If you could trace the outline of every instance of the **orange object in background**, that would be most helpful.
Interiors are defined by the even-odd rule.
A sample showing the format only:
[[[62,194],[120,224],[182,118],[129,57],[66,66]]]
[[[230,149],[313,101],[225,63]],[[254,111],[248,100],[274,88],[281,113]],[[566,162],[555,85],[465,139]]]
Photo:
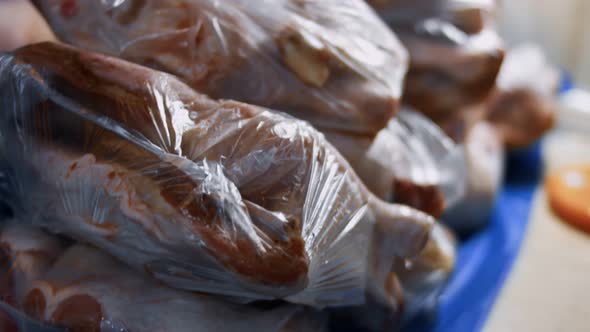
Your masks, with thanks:
[[[549,199],[549,202],[554,212],[568,223],[589,233],[590,233],[590,165],[578,165],[563,168],[556,171],[548,176],[545,184]]]

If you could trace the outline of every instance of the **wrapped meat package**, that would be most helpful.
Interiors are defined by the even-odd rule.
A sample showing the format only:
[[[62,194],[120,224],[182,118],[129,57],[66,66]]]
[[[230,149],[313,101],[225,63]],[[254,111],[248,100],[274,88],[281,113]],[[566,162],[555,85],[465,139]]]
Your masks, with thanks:
[[[505,145],[509,148],[522,148],[531,144],[554,126],[557,109],[555,98],[560,78],[559,71],[548,62],[543,52],[537,45],[522,45],[509,51],[503,64],[497,80],[497,88],[488,102],[488,119],[498,131]]]
[[[433,122],[418,112],[406,108],[399,112],[374,139],[354,137],[328,132],[326,136],[348,160],[359,176],[371,191],[383,199],[411,206],[437,217],[448,207],[453,205],[462,198],[466,187],[465,176],[465,155],[462,146],[454,142]]]
[[[502,183],[504,172],[504,146],[498,131],[489,122],[478,121],[471,125],[466,133],[464,146],[467,172],[466,189],[464,198],[444,213],[442,219],[457,232],[465,234],[478,230],[488,223],[490,215],[496,202],[496,198]],[[473,110],[472,113],[482,113],[482,110]]]
[[[229,98],[285,111],[298,118],[310,121],[317,129],[342,131],[359,135],[374,135],[385,125],[396,109],[401,92],[402,80],[407,68],[407,55],[400,43],[363,0],[298,1],[294,0],[234,0],[221,2],[214,0],[134,0],[112,1],[79,0],[75,1],[43,0],[35,1],[60,39],[82,48],[109,54],[176,75],[193,88],[214,98]]]
[[[38,5],[60,38],[67,42],[84,48],[103,52],[177,75],[189,85],[214,97],[237,99],[275,108],[310,122],[324,133],[328,139],[345,157],[373,193],[387,201],[404,203],[438,216],[445,206],[451,205],[462,195],[462,180],[454,174],[438,171],[427,154],[431,151],[444,170],[461,170],[456,165],[456,148],[439,142],[448,142],[441,133],[432,131],[427,121],[408,115],[387,125],[396,107],[406,67],[406,54],[395,37],[361,0],[331,1],[226,1],[222,4],[209,0],[175,1],[119,1],[115,3],[81,0],[66,11],[62,1],[37,1]],[[398,121],[411,124],[411,129],[400,128]],[[428,137],[428,143],[420,142],[417,138]]]
[[[35,229],[20,224],[5,227],[0,234],[4,253],[8,256],[11,265],[8,271],[18,270],[18,276],[13,276],[18,285],[13,308],[8,308],[4,303],[0,307],[10,312],[22,326],[24,322],[36,319],[40,322],[35,325],[35,329],[23,328],[23,332],[54,332],[58,329],[42,327],[41,322],[60,328],[67,328],[70,332],[155,331],[235,331],[245,326],[256,331],[294,332],[299,331],[325,331],[325,320],[321,315],[297,305],[281,304],[264,307],[232,303],[217,297],[175,290],[162,285],[148,277],[142,276],[103,252],[88,246],[77,244],[65,249],[56,238]],[[22,312],[15,314],[16,309]]]
[[[404,318],[407,322],[421,313],[436,310],[440,296],[455,267],[456,253],[456,240],[450,231],[444,226],[437,223],[433,229],[426,247],[416,259],[411,261],[397,260],[395,263],[394,272],[397,276],[404,293]]]
[[[423,249],[434,219],[406,206],[385,203],[369,193],[344,159],[321,135],[306,123],[275,112],[233,101],[214,101],[192,90],[172,76],[122,61],[56,44],[46,43],[27,47],[0,58],[1,147],[7,153],[14,193],[11,203],[16,213],[38,226],[96,246],[142,272],[152,276],[175,288],[226,295],[248,301],[279,298],[320,307],[334,305],[357,305],[365,303],[367,296],[387,297],[386,280],[396,257],[413,258]]]
[[[370,2],[394,30],[410,54],[410,66],[405,83],[403,101],[437,121],[443,120],[450,114],[467,106],[477,104],[485,100],[492,90],[502,63],[504,51],[501,40],[490,26],[490,18],[494,10],[494,3],[490,0],[423,0],[419,1],[399,0],[371,0]]]

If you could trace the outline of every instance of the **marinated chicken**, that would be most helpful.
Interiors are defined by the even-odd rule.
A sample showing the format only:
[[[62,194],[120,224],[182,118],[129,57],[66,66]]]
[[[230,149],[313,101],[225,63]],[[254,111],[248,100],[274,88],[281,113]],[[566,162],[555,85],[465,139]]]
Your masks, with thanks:
[[[299,306],[286,304],[278,304],[268,308],[259,308],[253,305],[233,304],[221,298],[175,290],[164,286],[151,279],[138,274],[106,254],[94,248],[82,245],[75,245],[66,251],[45,275],[31,284],[23,300],[23,310],[30,316],[53,325],[65,328],[72,332],[145,331],[237,331],[246,328],[253,331],[297,332],[302,331],[326,331],[323,317]]]
[[[107,331],[235,331],[246,326],[257,331],[295,332],[304,331],[325,331],[326,316],[300,306],[285,304],[272,304],[265,307],[231,303],[224,299],[171,289],[147,277],[142,276],[111,257],[92,247],[76,244],[67,249],[58,238],[21,223],[2,227],[0,234],[4,259],[0,270],[2,274],[10,272],[10,278],[16,286],[10,293],[3,289],[0,295],[12,293],[14,309],[22,310],[30,317],[57,327],[67,328],[70,332]],[[21,327],[25,323],[20,315],[15,317]],[[11,310],[2,304],[0,309]]]
[[[369,297],[370,301],[362,306],[331,309],[331,326],[333,331],[397,331],[413,319],[424,313],[430,313],[436,310],[440,296],[455,267],[456,251],[456,241],[450,230],[440,224],[435,224],[425,248],[417,258],[410,260],[396,259],[391,273],[389,274],[387,288],[390,295],[385,298]]]
[[[214,101],[192,90],[172,76],[112,58],[52,43],[44,43],[26,47],[0,58],[1,129],[14,180],[18,209],[36,225],[94,245],[134,267],[176,288],[228,295],[252,300],[280,298],[317,306],[363,304],[369,284],[384,294],[387,274],[394,257],[415,257],[425,245],[433,219],[409,207],[385,203],[369,193],[347,163],[323,137],[306,123],[257,107],[233,101]]]
[[[399,278],[400,284],[404,292],[404,317],[407,322],[415,317],[420,313],[435,310],[438,304],[439,297],[447,283],[455,267],[456,253],[456,240],[450,231],[444,226],[440,224],[436,224],[433,228],[428,242],[425,249],[421,253],[415,260],[409,261],[398,259],[394,266],[395,275]]]
[[[554,126],[557,108],[554,98],[557,91],[560,77],[558,70],[549,64],[543,53],[538,47],[531,45],[524,45],[509,51],[503,65],[497,81],[497,88],[488,101],[487,120],[495,126],[506,147],[513,149],[526,147],[538,140],[541,136]]]
[[[419,1],[397,0],[374,0],[369,1],[394,30],[410,54],[410,66],[405,82],[403,102],[422,112],[438,123],[445,120],[459,110],[483,102],[493,90],[504,55],[502,42],[490,25],[490,16],[494,9],[494,1],[424,0]]]
[[[212,0],[130,0],[123,1],[65,0],[35,1],[59,38],[82,48],[109,54],[176,75],[193,88],[214,98],[229,98],[277,109],[310,122],[318,129],[339,131],[354,135],[373,136],[384,127],[397,108],[403,77],[407,68],[407,54],[397,39],[362,0],[335,0],[313,1],[287,0],[234,0],[221,2]]]
[[[18,223],[10,223],[1,227],[0,232],[0,301],[19,307],[30,284],[45,273],[64,250],[64,246],[58,238],[46,234],[42,231],[38,229]]]
[[[431,215],[437,217],[449,206],[461,199],[466,185],[464,180],[465,162],[463,148],[455,143],[435,124],[417,112],[404,108],[374,139],[363,138],[327,133],[326,136],[348,160],[359,176],[373,193],[386,200],[414,207]]]
[[[64,12],[62,1],[46,2],[38,1],[38,5],[58,35],[65,41],[81,47],[110,54],[177,75],[192,87],[215,97],[236,99],[274,108],[310,122],[323,133],[351,164],[371,191],[384,200],[407,204],[437,216],[447,206],[453,204],[462,188],[460,182],[452,188],[441,188],[443,179],[424,178],[416,174],[432,165],[421,165],[422,160],[412,161],[412,171],[396,164],[385,164],[377,158],[402,158],[409,160],[422,153],[415,144],[429,151],[429,146],[416,142],[412,148],[399,146],[408,144],[387,124],[397,106],[402,79],[406,69],[406,55],[397,40],[362,1],[355,0],[318,2],[286,0],[270,2],[236,0],[219,5],[210,0],[170,1],[121,1],[115,5],[82,0],[75,3],[70,11]],[[371,156],[370,149],[382,151],[383,156]],[[386,136],[378,140],[375,135]]]
[[[487,224],[501,186],[504,172],[504,145],[495,128],[487,122],[480,121],[471,126],[466,135],[464,146],[467,165],[466,180],[467,184],[464,198],[444,213],[442,219],[448,225],[456,231],[465,234],[478,230]]]

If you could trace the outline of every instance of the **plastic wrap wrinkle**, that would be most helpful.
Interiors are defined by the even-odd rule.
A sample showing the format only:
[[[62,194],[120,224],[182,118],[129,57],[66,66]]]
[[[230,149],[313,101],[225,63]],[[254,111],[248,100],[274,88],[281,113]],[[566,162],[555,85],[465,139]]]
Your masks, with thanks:
[[[220,2],[212,0],[119,1],[115,3],[77,0],[74,11],[66,13],[60,10],[61,1],[35,1],[61,40],[84,48],[110,54],[177,75],[194,88],[215,98],[230,98],[278,109],[310,122],[319,129],[344,131],[356,135],[373,135],[380,130],[395,111],[401,92],[401,83],[406,70],[407,55],[398,40],[362,0],[301,1],[297,0],[236,0]]]
[[[283,115],[233,101],[216,102],[196,93],[172,77],[118,60],[53,44],[38,44],[0,58],[2,84],[2,133],[12,144],[5,144],[23,214],[36,224],[97,246],[137,269],[152,275],[174,287],[252,299],[287,298],[292,301],[321,306],[363,303],[366,284],[372,279],[369,255],[375,225],[380,225],[393,245],[375,264],[386,264],[396,256],[412,256],[421,250],[433,219],[412,209],[376,202],[340,155],[308,124]]]

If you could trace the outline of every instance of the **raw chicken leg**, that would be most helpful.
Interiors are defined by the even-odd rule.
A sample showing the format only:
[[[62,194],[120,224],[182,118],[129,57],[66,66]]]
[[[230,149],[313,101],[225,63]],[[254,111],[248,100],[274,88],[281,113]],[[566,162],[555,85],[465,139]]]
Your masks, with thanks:
[[[308,124],[264,109],[232,101],[217,102],[195,92],[171,76],[119,60],[47,42],[22,49],[0,58],[1,129],[16,185],[17,213],[29,214],[35,224],[93,244],[135,267],[177,288],[224,294],[249,299],[285,298],[290,301],[318,306],[364,304],[367,284],[385,285],[387,270],[395,256],[412,257],[418,254],[426,242],[433,219],[407,207],[388,204],[377,199],[369,193],[343,158]]]

